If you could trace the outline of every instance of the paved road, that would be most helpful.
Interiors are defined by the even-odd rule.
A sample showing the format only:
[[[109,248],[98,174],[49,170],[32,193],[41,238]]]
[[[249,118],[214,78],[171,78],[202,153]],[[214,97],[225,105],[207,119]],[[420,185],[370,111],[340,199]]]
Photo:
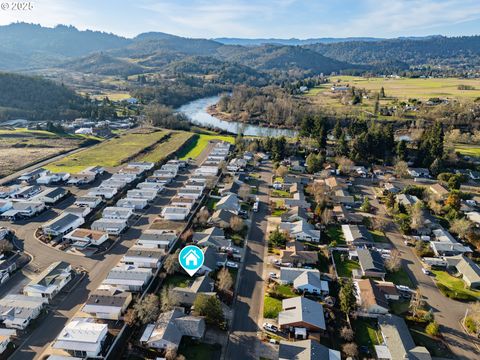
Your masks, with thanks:
[[[239,282],[239,286],[236,300],[234,317],[231,328],[231,332],[225,358],[229,360],[237,360],[258,359],[257,352],[257,348],[259,340],[257,334],[261,325],[258,321],[262,321],[263,317],[261,313],[263,310],[263,264],[265,252],[265,237],[266,233],[269,199],[269,190],[268,186],[272,173],[272,169],[270,163],[260,168],[260,183],[258,195],[260,199],[259,211],[253,214],[252,223],[247,241],[244,265]]]
[[[421,263],[412,250],[412,249],[404,244],[404,240],[397,227],[392,222],[386,232],[387,236],[401,253],[402,257],[402,264],[409,276],[415,284],[422,295],[433,310],[437,321],[441,327],[441,331],[451,351],[458,359],[467,360],[476,358],[480,358],[480,353],[473,343],[476,340],[464,333],[459,322],[465,314],[465,310],[468,305],[448,298],[442,295],[433,281],[432,277],[426,275],[421,271],[422,267]],[[357,183],[363,184],[359,187],[362,193],[369,196],[372,205],[378,209],[378,216],[388,217],[384,206],[375,199],[372,188],[369,184],[369,180],[357,180]]]

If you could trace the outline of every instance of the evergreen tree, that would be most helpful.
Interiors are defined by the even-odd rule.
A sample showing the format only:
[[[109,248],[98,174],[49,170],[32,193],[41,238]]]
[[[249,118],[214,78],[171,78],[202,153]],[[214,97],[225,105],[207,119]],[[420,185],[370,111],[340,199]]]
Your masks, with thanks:
[[[402,161],[406,161],[408,157],[408,153],[407,144],[405,140],[401,140],[397,145],[396,152],[397,158]]]
[[[333,132],[333,136],[338,140],[342,134],[342,129],[339,118],[337,120],[334,127]]]

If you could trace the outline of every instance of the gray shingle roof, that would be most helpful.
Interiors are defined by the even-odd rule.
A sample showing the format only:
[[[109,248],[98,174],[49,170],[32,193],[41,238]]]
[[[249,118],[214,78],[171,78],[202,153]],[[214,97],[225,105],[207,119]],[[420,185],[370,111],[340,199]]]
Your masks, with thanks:
[[[325,330],[326,328],[323,307],[321,304],[301,296],[282,300],[282,307],[284,310],[279,313],[278,322],[280,326],[287,326],[293,323],[303,322],[317,328]]]
[[[364,249],[356,249],[358,256],[360,265],[363,271],[374,271],[382,273],[385,272],[385,268],[383,259],[378,251],[374,250]]]

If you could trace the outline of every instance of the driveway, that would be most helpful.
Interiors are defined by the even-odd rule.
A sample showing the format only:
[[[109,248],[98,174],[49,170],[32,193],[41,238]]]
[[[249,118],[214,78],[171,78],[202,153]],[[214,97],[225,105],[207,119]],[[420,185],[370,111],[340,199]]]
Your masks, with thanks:
[[[452,353],[459,359],[468,360],[476,358],[480,358],[480,353],[474,344],[476,340],[472,337],[464,333],[459,322],[464,316],[467,304],[450,299],[442,295],[433,281],[432,277],[426,275],[421,271],[422,265],[420,261],[414,253],[412,249],[404,244],[404,240],[398,229],[386,212],[385,207],[374,198],[374,194],[369,180],[361,179],[357,179],[356,184],[363,194],[369,196],[372,205],[378,209],[377,216],[388,218],[390,224],[386,231],[386,235],[394,245],[401,252],[402,258],[402,264],[411,279],[434,312],[436,321],[441,325],[441,332]]]
[[[241,273],[239,281],[239,285],[236,299],[234,303],[234,318],[231,327],[231,332],[227,346],[225,359],[232,360],[237,360],[258,359],[258,349],[261,344],[257,334],[261,326],[263,306],[263,288],[264,286],[263,265],[265,253],[265,244],[269,199],[269,185],[272,172],[271,164],[269,163],[260,167],[260,183],[258,195],[260,199],[259,211],[253,214],[251,226],[247,241],[244,267]]]

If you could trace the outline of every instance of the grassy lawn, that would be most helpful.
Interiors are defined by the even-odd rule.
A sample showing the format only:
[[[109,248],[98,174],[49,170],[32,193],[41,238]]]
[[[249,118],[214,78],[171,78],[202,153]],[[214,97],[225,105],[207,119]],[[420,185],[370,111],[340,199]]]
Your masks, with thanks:
[[[157,145],[155,147],[153,150],[140,158],[141,161],[153,162],[155,163],[160,161],[167,157],[176,151],[187,141],[194,135],[188,132],[174,132],[168,140]]]
[[[214,210],[215,208],[216,203],[220,200],[212,198],[211,198],[208,198],[206,205],[209,210]]]
[[[426,334],[423,330],[416,328],[410,328],[410,331],[416,345],[426,347],[430,353],[432,357],[447,358],[453,358],[452,354],[448,349],[441,341]]]
[[[327,243],[329,243],[333,241],[336,241],[337,245],[342,245],[346,244],[341,227],[340,225],[328,225],[326,229]]]
[[[455,152],[457,152],[463,155],[474,157],[480,157],[480,146],[461,144],[457,144],[455,147]]]
[[[46,168],[54,172],[64,172],[77,173],[89,166],[93,166],[97,165],[107,167],[114,167],[119,165],[124,161],[133,156],[140,153],[144,149],[153,145],[165,137],[169,133],[166,131],[156,131],[148,133],[129,133],[123,134],[116,138],[101,143],[88,149],[66,157],[50,164]]]
[[[234,145],[235,139],[233,136],[227,135],[217,135],[199,134],[195,134],[196,140],[192,141],[191,145],[179,154],[179,159],[184,160],[190,158],[194,159],[198,157],[207,146],[209,141],[213,140],[217,140],[226,141]]]
[[[263,316],[266,318],[271,318],[269,319],[277,318],[280,311],[282,311],[282,301],[278,299],[276,299],[267,295],[265,295],[264,300],[264,307]]]
[[[192,359],[199,360],[219,360],[221,356],[221,346],[204,343],[196,341],[187,337],[183,337],[179,348],[178,353],[183,355],[188,360]]]
[[[294,293],[292,287],[288,285],[277,285],[276,287],[276,291],[286,298],[289,298],[297,296],[298,295]]]
[[[343,252],[344,256],[344,261],[341,260],[341,253],[337,251],[336,250],[333,254],[335,264],[338,276],[341,277],[346,277],[350,278],[352,275],[352,271],[356,269],[360,269],[360,266],[358,262],[353,260],[349,260],[348,258],[348,254],[347,252]]]
[[[318,259],[319,257],[318,264],[318,270],[321,272],[328,273],[329,271],[330,262],[329,261],[328,256],[325,255],[323,251],[319,251],[318,254]]]
[[[178,274],[168,275],[167,276],[163,282],[163,286],[181,287],[184,288],[188,286],[192,278],[186,275],[176,273]]]
[[[396,272],[387,272],[385,281],[390,281],[397,285],[403,285],[407,286],[411,288],[415,288],[411,280],[406,272],[403,268],[401,268]]]
[[[281,177],[275,177],[273,181],[274,182],[282,183],[282,184],[284,183],[284,179]]]
[[[373,351],[373,345],[379,345],[382,340],[382,336],[378,328],[375,320],[369,320],[357,318],[352,322],[352,326],[354,330],[356,343],[360,346],[368,346]]]
[[[405,313],[409,310],[410,302],[410,301],[399,300],[397,301],[391,301],[389,305],[393,313],[400,316],[401,315]]]
[[[287,209],[274,209],[272,212],[272,216],[279,217],[286,212],[287,212]]]
[[[290,198],[291,196],[290,192],[289,191],[281,190],[274,190],[276,189],[272,190],[271,195],[273,197],[286,198]]]
[[[463,300],[472,301],[480,299],[480,291],[468,289],[462,279],[459,279],[452,276],[445,271],[437,270],[431,270],[435,275],[435,279],[440,291],[446,296],[452,298],[459,300]]]
[[[387,237],[381,231],[375,230],[371,230],[368,232],[370,232],[375,243],[388,243],[389,241]]]

